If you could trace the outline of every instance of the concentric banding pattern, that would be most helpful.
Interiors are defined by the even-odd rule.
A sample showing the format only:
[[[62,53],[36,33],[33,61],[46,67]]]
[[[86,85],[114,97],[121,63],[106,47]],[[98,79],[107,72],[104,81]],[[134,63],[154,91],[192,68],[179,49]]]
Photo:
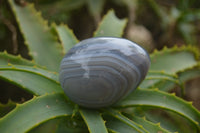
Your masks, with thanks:
[[[125,96],[138,86],[139,83],[144,79],[147,72],[150,64],[150,60],[148,54],[140,47],[134,43],[125,39],[120,38],[104,37],[97,38],[93,38],[85,40],[79,43],[69,51],[63,59],[61,63],[60,72],[60,83],[66,94],[70,99],[78,104],[86,107],[95,108],[107,106],[112,104],[119,100]]]

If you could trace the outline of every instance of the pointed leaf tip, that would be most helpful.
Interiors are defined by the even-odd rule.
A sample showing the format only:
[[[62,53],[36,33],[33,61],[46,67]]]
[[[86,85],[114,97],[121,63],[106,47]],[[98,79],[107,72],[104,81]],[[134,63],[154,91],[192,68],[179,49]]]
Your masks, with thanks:
[[[125,27],[127,23],[127,19],[125,19],[121,20],[116,17],[114,11],[112,10],[110,10],[103,18],[94,34],[95,37],[106,36],[121,37],[123,33]]]
[[[28,3],[25,7],[21,7],[17,5],[14,1],[15,0],[9,0],[10,6],[13,11],[18,23],[23,36],[25,40],[25,44],[27,44],[29,51],[30,56],[34,59],[36,63],[42,66],[46,66],[49,70],[58,71],[61,59],[62,59],[62,48],[57,46],[60,45],[51,32],[49,26],[48,28],[47,22],[42,18],[41,13],[36,11],[33,5]]]

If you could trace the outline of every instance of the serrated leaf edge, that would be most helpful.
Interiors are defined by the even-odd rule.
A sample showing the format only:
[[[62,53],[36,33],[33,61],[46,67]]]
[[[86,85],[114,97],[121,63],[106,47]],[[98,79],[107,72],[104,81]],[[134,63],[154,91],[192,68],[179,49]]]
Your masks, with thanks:
[[[174,112],[182,116],[192,122],[196,124],[197,127],[200,131],[200,123],[195,120],[186,114],[185,115],[175,110],[173,110],[169,108],[167,108],[164,106],[151,105],[147,104],[139,104],[135,105],[120,105],[120,107],[124,107],[139,106],[148,106],[164,109]],[[167,95],[176,99],[177,99],[185,104],[189,107],[192,108],[200,117],[200,112],[193,106],[191,102],[188,102],[174,95],[176,94],[172,93],[172,94],[161,91],[157,89],[148,89],[150,90],[144,89],[140,89],[143,90],[148,91],[152,91],[161,93],[165,95]]]
[[[99,22],[96,30],[95,28],[95,31],[93,33],[93,37],[94,37],[99,29],[99,28],[102,24],[104,19],[106,18],[109,13],[113,12],[115,17],[120,21],[120,22],[125,21],[125,25],[121,28],[124,29],[125,28],[128,22],[128,19],[127,18],[123,19],[119,19],[116,15],[113,9],[112,9],[108,11],[107,12],[103,17],[100,22],[100,24]],[[123,30],[120,34],[121,37],[123,34]]]
[[[30,67],[32,66],[17,65],[13,65],[9,63],[7,64],[9,65],[0,65],[0,70],[5,70],[18,71],[22,71],[31,73],[36,74],[43,77],[48,79],[58,84],[59,84],[59,82],[58,78],[54,78],[57,77],[58,77],[58,73],[56,72],[49,71],[44,69],[42,69],[36,66]],[[50,75],[47,75],[48,74]]]

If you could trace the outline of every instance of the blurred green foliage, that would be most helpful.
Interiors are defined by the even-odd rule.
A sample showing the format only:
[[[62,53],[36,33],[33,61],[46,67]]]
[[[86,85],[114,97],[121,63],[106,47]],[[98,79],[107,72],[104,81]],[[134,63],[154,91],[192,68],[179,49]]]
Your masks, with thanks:
[[[49,0],[26,0],[29,2],[33,2],[37,9],[41,11],[42,15],[45,19],[48,19],[49,23],[55,22],[56,24],[65,23],[69,25],[69,27],[73,29],[77,37],[81,40],[92,36],[93,31],[96,29],[103,15],[110,9],[115,9],[116,15],[120,18],[128,18],[129,20],[128,24],[124,33],[124,37],[132,40],[140,44],[145,48],[150,51],[155,48],[160,49],[165,46],[182,45],[188,44],[197,45],[200,43],[199,34],[200,36],[200,8],[200,2],[197,0],[154,0],[103,0],[99,1],[95,0],[59,0],[55,1]],[[2,0],[0,3],[0,40],[1,42],[0,51],[6,50],[10,53],[15,54],[20,54],[25,57],[28,58],[26,47],[24,46],[22,38],[15,21],[13,18],[13,14],[6,0]],[[16,0],[19,5],[24,6],[27,2],[24,0]],[[149,42],[153,42],[150,45]]]
[[[119,18],[128,18],[128,23],[123,35],[123,37],[127,38],[141,45],[150,52],[154,49],[161,49],[165,46],[171,47],[175,45],[181,46],[182,45],[195,45],[200,48],[200,37],[199,39],[200,31],[200,1],[196,0],[152,0],[104,0],[100,1],[92,0],[59,0],[55,1],[49,0],[26,0],[29,2],[33,2],[38,10],[41,11],[42,16],[47,19],[49,24],[54,23],[58,24],[63,23],[67,24],[74,32],[78,39],[81,40],[92,36],[100,21],[105,14],[108,10],[113,9]],[[20,54],[23,58],[31,59],[28,53],[27,47],[24,43],[24,40],[11,10],[7,0],[2,0],[0,3],[0,52],[5,50],[9,53],[16,55]],[[17,4],[23,7],[27,4],[25,0],[15,0]]]
[[[5,0],[1,0],[0,5],[0,77],[6,81],[0,80],[1,91],[0,96],[0,111],[2,116],[13,110],[11,113],[0,120],[0,127],[2,131],[5,129],[15,130],[16,125],[21,126],[19,120],[24,123],[21,131],[31,130],[31,132],[48,132],[53,131],[60,132],[69,131],[80,132],[85,131],[96,132],[96,125],[103,131],[108,130],[109,132],[129,130],[132,132],[133,128],[137,130],[146,132],[146,129],[168,132],[160,127],[164,127],[170,131],[190,132],[188,131],[199,129],[199,121],[200,113],[193,105],[199,109],[198,95],[193,104],[186,101],[189,93],[184,90],[186,81],[199,77],[200,70],[199,63],[199,50],[195,47],[199,47],[200,41],[198,37],[200,33],[200,12],[199,8],[200,4],[199,0],[163,0],[92,0],[59,0],[55,1],[49,0],[15,0],[15,2],[10,0],[10,4]],[[59,84],[57,71],[60,60],[71,47],[80,40],[94,36],[122,36],[142,45],[150,52],[157,48],[151,55],[152,65],[148,74],[145,80],[140,86],[140,88],[135,91],[128,97],[114,106],[121,108],[116,111],[108,109],[96,111],[87,110],[80,108],[72,103],[62,94],[62,90]],[[40,13],[35,11],[34,7],[26,2],[33,2]],[[175,91],[177,96],[166,92]],[[160,111],[154,108],[167,109]],[[181,46],[188,45],[180,48],[173,45]],[[29,122],[21,118],[28,118]],[[174,113],[166,111],[171,109]],[[173,47],[168,49],[164,46]],[[48,20],[44,22],[43,17]],[[130,106],[134,108],[124,108]],[[10,6],[8,5],[12,5],[12,11]],[[139,115],[147,117],[143,118]],[[161,122],[161,125],[156,123]],[[52,94],[45,94],[55,92]]]

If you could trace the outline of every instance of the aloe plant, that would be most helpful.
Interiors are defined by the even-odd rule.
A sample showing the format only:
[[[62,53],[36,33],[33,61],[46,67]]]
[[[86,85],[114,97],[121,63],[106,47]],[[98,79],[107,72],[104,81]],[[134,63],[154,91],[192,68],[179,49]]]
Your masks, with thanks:
[[[200,132],[200,112],[189,102],[180,97],[168,92],[176,86],[181,87],[182,96],[185,96],[184,83],[192,78],[199,77],[200,70],[199,61],[199,51],[194,47],[189,46],[181,47],[165,48],[160,51],[154,51],[150,56],[152,63],[150,70],[147,76],[140,86],[128,96],[111,107],[98,109],[95,110],[83,108],[72,102],[67,97],[60,86],[58,78],[59,65],[62,58],[69,49],[79,41],[66,24],[59,25],[53,24],[49,27],[47,23],[41,16],[40,13],[35,10],[33,5],[28,3],[23,7],[16,4],[13,0],[8,0],[14,14],[29,51],[29,55],[33,58],[31,61],[18,56],[11,55],[6,52],[0,52],[0,78],[10,83],[18,86],[33,95],[33,98],[23,103],[17,103],[10,101],[6,104],[0,104],[0,132],[5,133],[10,133],[14,132],[19,133],[28,132],[32,133],[37,132],[80,132],[103,133],[112,132],[116,133],[120,132],[133,133],[133,132],[148,133],[188,132]],[[112,9],[103,18],[93,36],[110,36],[121,37],[128,20],[121,20],[116,17]]]

